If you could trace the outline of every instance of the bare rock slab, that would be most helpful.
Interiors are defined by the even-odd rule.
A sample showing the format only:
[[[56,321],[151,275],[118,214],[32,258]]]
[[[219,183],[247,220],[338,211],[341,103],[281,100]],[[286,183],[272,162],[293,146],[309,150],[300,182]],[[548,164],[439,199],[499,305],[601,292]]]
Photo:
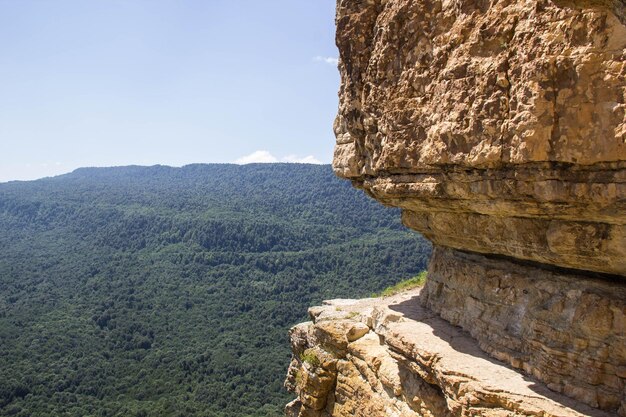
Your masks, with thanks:
[[[424,416],[442,417],[453,416],[538,416],[547,417],[586,416],[603,417],[612,415],[552,391],[542,382],[487,355],[469,333],[447,322],[422,305],[424,301],[419,289],[387,298],[358,300],[332,300],[309,311],[313,321],[294,327],[290,333],[294,354],[286,384],[299,397],[286,407],[287,415],[294,417],[317,416],[350,417],[393,416],[411,417]]]

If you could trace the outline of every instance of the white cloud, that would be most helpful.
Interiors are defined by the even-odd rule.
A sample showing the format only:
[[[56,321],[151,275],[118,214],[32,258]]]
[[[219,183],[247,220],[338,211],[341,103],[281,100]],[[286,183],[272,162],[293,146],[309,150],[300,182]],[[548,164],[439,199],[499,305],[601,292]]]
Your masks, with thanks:
[[[320,161],[312,155],[309,155],[301,158],[295,155],[289,155],[282,158],[282,162],[297,163],[318,164],[322,164],[322,162]]]
[[[338,58],[334,57],[327,57],[321,56],[317,56],[312,59],[317,62],[323,62],[330,65],[337,66],[338,64]]]
[[[271,163],[278,162],[278,159],[269,152],[264,150],[258,150],[249,155],[244,156],[235,160],[234,164],[264,163]]]
[[[277,158],[269,152],[264,150],[257,150],[251,154],[242,157],[235,160],[235,164],[264,163],[274,163],[279,162],[279,159]],[[291,154],[293,155],[288,155],[280,159],[280,162],[293,163],[322,164],[323,163],[312,155],[301,157]]]

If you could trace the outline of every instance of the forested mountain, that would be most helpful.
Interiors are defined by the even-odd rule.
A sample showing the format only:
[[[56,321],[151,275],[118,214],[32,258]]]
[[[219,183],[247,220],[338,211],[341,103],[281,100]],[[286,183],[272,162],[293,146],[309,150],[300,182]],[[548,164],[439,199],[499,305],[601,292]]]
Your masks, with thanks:
[[[289,362],[288,327],[306,318],[306,308],[328,298],[365,296],[424,270],[431,248],[422,237],[401,227],[398,210],[385,208],[334,176],[329,166],[286,164],[256,164],[248,165],[192,165],[177,169],[163,166],[80,169],[66,175],[37,181],[0,183],[0,416],[279,416],[289,396],[281,386]]]

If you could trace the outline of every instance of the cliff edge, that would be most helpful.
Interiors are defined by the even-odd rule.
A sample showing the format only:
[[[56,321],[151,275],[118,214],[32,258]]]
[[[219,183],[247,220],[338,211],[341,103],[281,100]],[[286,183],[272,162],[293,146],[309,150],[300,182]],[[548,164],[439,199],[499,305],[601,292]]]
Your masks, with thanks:
[[[399,326],[393,336],[364,315],[355,340],[334,331],[327,337],[313,309],[314,322],[304,326],[316,337],[291,336],[295,353],[290,373],[320,379],[328,371],[328,393],[308,392],[309,383],[288,383],[300,396],[287,410],[293,415],[352,415],[338,409],[337,397],[353,402],[355,415],[459,415],[599,415],[604,412],[626,416],[626,3],[622,0],[573,1],[563,0],[362,0],[338,0],[336,17],[341,79],[339,111],[334,128],[337,139],[333,164],[336,173],[384,204],[402,208],[404,224],[428,237],[435,244],[427,282],[422,291],[404,302],[425,313],[407,318],[416,324]],[[427,338],[417,330],[433,316],[476,344],[463,355],[463,366],[447,358],[451,351],[438,338]],[[308,366],[297,354],[301,346],[319,351],[328,361],[330,368]],[[367,412],[371,390],[388,396],[399,406]],[[433,344],[424,347],[435,360],[428,360],[416,349],[392,341],[417,338]],[[371,388],[348,392],[340,380],[346,371]],[[388,363],[398,385],[387,385],[373,369]],[[521,383],[511,390],[508,382],[521,379],[536,387],[531,395]],[[473,383],[448,381],[435,376],[459,374]],[[423,387],[408,396],[405,384],[410,380]],[[487,360],[489,367],[500,379],[481,373]],[[457,394],[462,384],[471,394]],[[377,309],[390,304],[380,299]],[[456,335],[445,343],[453,347]]]
[[[543,384],[489,357],[468,333],[442,319],[419,303],[420,289],[383,299],[345,300],[331,300],[309,310],[312,321],[295,326],[290,333],[294,355],[286,382],[287,387],[298,394],[298,398],[287,406],[287,416],[381,417],[386,416],[416,417],[421,416],[435,417],[474,416],[499,417],[506,416],[579,417],[583,416],[606,417],[612,415],[551,391]]]

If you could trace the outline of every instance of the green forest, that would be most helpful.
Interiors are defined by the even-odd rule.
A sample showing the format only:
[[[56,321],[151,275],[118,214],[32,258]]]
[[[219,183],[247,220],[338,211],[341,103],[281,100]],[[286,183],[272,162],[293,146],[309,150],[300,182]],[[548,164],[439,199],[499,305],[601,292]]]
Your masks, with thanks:
[[[281,416],[283,407],[292,397],[281,387],[290,359],[288,327],[307,319],[307,308],[329,298],[367,296],[425,270],[431,247],[422,237],[402,227],[398,210],[386,208],[334,176],[330,166],[296,164],[196,165],[181,168],[157,167],[84,168],[65,175],[35,181],[0,183],[0,416],[186,416],[226,417]]]

